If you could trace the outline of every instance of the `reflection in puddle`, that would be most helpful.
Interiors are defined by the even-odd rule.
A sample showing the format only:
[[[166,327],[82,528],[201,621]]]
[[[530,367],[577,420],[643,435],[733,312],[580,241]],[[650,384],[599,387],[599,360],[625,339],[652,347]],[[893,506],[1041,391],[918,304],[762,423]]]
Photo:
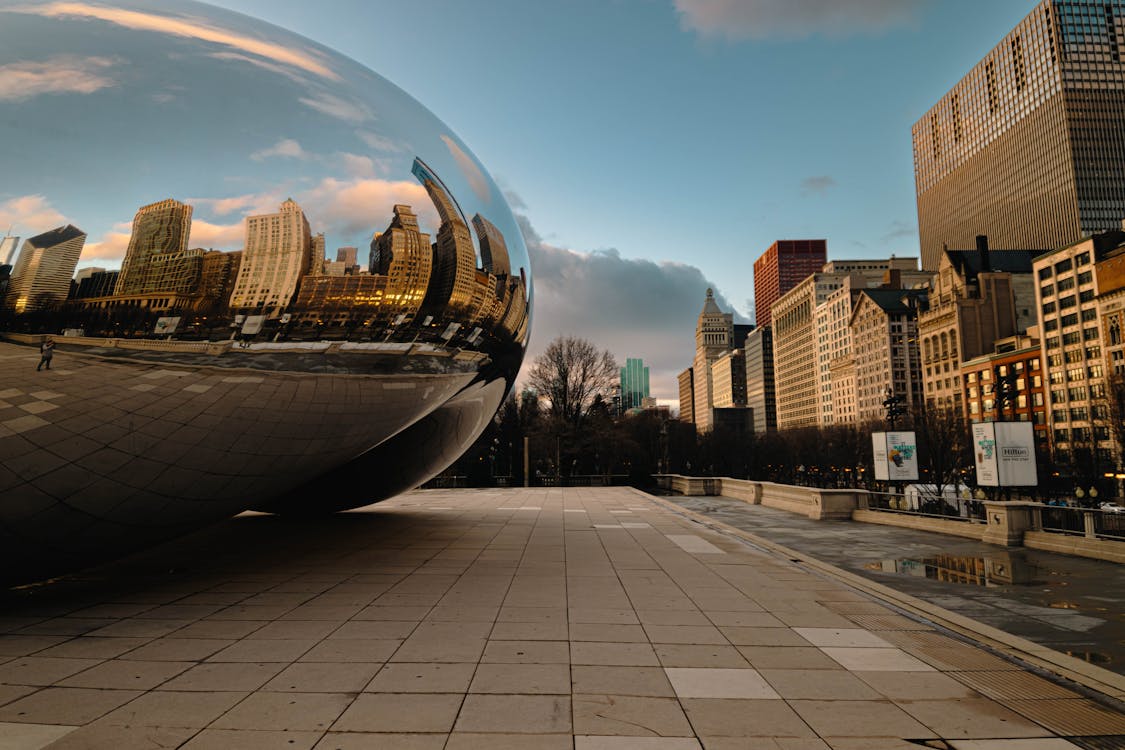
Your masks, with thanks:
[[[1064,652],[1069,656],[1085,661],[1092,664],[1107,664],[1112,662],[1112,658],[1108,655],[1100,652],[1082,651],[1076,651],[1068,650]]]
[[[927,578],[944,582],[981,586],[1020,585],[1042,584],[1036,577],[1044,572],[1039,567],[1029,564],[1024,560],[1006,555],[988,558],[968,556],[937,555],[923,558],[905,558],[875,561],[866,564],[864,569],[881,572]]]

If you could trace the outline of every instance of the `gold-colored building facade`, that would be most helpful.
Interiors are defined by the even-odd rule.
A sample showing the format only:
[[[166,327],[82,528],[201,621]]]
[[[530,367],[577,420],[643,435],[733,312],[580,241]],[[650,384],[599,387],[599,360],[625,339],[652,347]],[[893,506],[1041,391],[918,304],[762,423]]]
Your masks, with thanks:
[[[923,268],[937,270],[942,247],[971,247],[975,236],[986,233],[996,248],[1062,247],[1089,235],[1118,227],[1125,214],[1125,34],[1125,0],[1044,0],[912,128],[915,174]]]
[[[195,290],[185,286],[194,272],[194,281],[197,285],[199,269],[189,257],[188,244],[191,228],[193,207],[173,199],[166,199],[140,208],[135,215],[130,238],[115,291],[115,295],[138,295],[173,291],[187,294]]]

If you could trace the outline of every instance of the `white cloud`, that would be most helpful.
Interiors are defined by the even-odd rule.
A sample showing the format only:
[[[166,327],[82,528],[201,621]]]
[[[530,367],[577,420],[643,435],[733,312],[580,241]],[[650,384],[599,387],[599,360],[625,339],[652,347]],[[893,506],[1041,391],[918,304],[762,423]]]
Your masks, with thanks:
[[[10,199],[0,203],[0,232],[7,232],[10,226],[13,234],[26,238],[37,235],[68,223],[68,219],[50,204],[44,195],[32,194]]]
[[[376,163],[371,157],[348,153],[341,153],[339,156],[345,171],[349,176],[357,178],[365,178],[374,177],[376,173]]]
[[[119,261],[125,256],[131,234],[132,222],[120,222],[115,224],[111,230],[107,232],[98,240],[94,242],[86,242],[81,255],[81,261],[100,260],[115,260]]]
[[[615,250],[583,252],[557,247],[543,241],[526,218],[517,214],[530,253],[534,277],[534,329],[525,367],[558,335],[575,335],[590,339],[597,347],[611,351],[622,363],[628,357],[641,357],[649,368],[653,397],[669,399],[678,398],[677,374],[693,363],[695,326],[709,287],[718,287],[697,268],[688,264],[624,258]],[[717,290],[715,298],[722,309],[738,313]]]
[[[245,220],[230,224],[217,224],[198,219],[193,219],[190,232],[189,247],[198,247],[231,250],[242,248],[244,244],[245,234]]]
[[[115,81],[103,73],[116,64],[112,59],[100,57],[57,56],[43,62],[23,62],[0,66],[0,101],[20,101],[46,94],[90,94],[115,85]]]
[[[673,0],[683,27],[706,36],[718,36],[730,39],[798,39],[819,35],[838,37],[856,34],[876,34],[915,22],[920,9],[931,0],[803,0]]]
[[[322,55],[314,50],[267,41],[230,30],[209,25],[186,16],[175,17],[77,2],[54,2],[41,5],[13,6],[0,11],[39,15],[51,18],[75,17],[103,21],[136,31],[146,31],[193,39],[230,48],[250,56],[271,61],[302,70],[330,80],[339,80],[340,76],[330,68]]]
[[[424,228],[428,227],[431,232],[437,229],[439,220],[425,189],[416,182],[373,179],[359,179],[343,180],[335,178],[325,178],[314,188],[297,199],[314,224],[314,231],[329,230],[350,235],[362,232],[381,231],[392,218],[394,204],[406,204],[412,206]]]
[[[309,154],[306,153],[299,142],[293,139],[281,139],[276,144],[271,147],[254,152],[250,156],[251,160],[260,161],[275,157],[286,158],[305,159],[309,158]]]

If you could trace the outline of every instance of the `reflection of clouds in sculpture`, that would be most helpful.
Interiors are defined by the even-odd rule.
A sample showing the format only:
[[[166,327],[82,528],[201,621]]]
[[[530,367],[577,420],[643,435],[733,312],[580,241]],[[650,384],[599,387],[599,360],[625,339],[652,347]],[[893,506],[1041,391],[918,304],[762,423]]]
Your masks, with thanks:
[[[0,101],[17,101],[47,94],[90,94],[115,85],[115,81],[109,76],[98,73],[114,66],[116,62],[110,57],[89,57],[83,58],[67,55],[61,55],[42,62],[23,62],[0,66]]]
[[[40,6],[25,5],[8,8],[7,12],[35,14],[50,18],[75,17],[108,22],[133,30],[161,33],[233,48],[250,55],[295,67],[332,80],[338,80],[339,76],[327,66],[319,56],[307,50],[296,49],[216,27],[185,17],[177,18],[132,10],[120,9],[75,2],[55,2]]]
[[[521,366],[529,329],[530,267],[517,223],[490,177],[444,124],[394,86],[358,65],[293,34],[185,0],[90,4],[30,1],[0,9],[0,142],[6,143],[4,174],[20,176],[0,186],[0,224],[50,263],[19,268],[20,305],[0,296],[0,381],[11,395],[0,401],[0,569],[32,571],[38,562],[86,561],[88,554],[146,541],[135,529],[148,527],[154,540],[248,508],[324,512],[361,505],[415,486],[455,460],[484,429]],[[18,365],[47,333],[60,341],[50,391]],[[30,471],[57,441],[86,450],[45,475]],[[25,401],[50,392],[51,404]],[[40,506],[28,506],[31,485]]]

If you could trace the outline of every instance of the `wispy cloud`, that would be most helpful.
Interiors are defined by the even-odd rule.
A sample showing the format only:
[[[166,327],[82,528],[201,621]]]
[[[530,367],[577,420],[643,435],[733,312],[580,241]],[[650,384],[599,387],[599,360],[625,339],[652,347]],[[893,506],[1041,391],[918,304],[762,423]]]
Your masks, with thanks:
[[[115,8],[79,2],[54,2],[41,5],[16,5],[0,11],[37,15],[53,18],[71,17],[103,21],[136,31],[154,32],[201,41],[229,48],[248,55],[300,69],[329,80],[339,80],[340,76],[328,66],[324,58],[313,50],[271,42],[231,30],[210,25],[186,16],[175,17],[153,13]]]
[[[115,85],[115,81],[105,73],[116,64],[113,59],[102,57],[57,56],[41,62],[23,62],[0,66],[0,101],[20,101],[47,94],[90,94]]]
[[[887,231],[881,238],[883,242],[890,242],[903,239],[917,237],[917,227],[915,224],[900,220],[895,220],[890,225]]]
[[[705,36],[724,37],[731,40],[752,39],[799,39],[815,36],[839,37],[860,34],[874,35],[915,22],[921,8],[932,0],[807,0],[673,0],[683,27]]]
[[[94,242],[87,242],[83,248],[80,261],[101,260],[120,261],[125,255],[131,235],[132,222],[119,222],[114,224],[112,229],[104,233],[101,238]]]
[[[335,95],[324,92],[319,92],[309,96],[298,99],[301,103],[321,113],[348,123],[357,125],[372,122],[375,118],[374,113],[365,105],[358,101],[345,99]]]
[[[803,195],[818,194],[823,193],[836,186],[837,182],[832,176],[825,175],[807,177],[801,181],[801,191]]]

